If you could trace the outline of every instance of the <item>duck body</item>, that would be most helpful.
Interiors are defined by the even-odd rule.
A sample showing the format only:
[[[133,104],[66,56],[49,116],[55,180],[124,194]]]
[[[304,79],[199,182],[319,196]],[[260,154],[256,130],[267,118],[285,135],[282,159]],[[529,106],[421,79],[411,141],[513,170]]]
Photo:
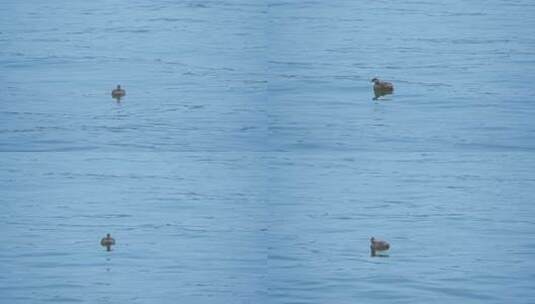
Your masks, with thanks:
[[[113,90],[111,94],[113,98],[120,98],[125,96],[126,94],[125,90],[120,87],[122,86],[118,85],[117,86],[114,90]]]
[[[375,256],[377,252],[381,252],[389,250],[390,246],[390,245],[387,241],[381,240],[377,240],[373,237],[371,237],[370,242],[370,247],[372,255],[373,256]]]
[[[376,100],[380,97],[385,95],[392,94],[394,90],[394,88],[393,84],[389,82],[383,81],[377,78],[374,78],[371,80],[374,84],[373,88],[375,96],[374,100]]]
[[[106,237],[102,238],[100,243],[102,246],[107,248],[107,251],[110,251],[112,245],[115,245],[115,239],[111,237],[112,236],[108,233]]]

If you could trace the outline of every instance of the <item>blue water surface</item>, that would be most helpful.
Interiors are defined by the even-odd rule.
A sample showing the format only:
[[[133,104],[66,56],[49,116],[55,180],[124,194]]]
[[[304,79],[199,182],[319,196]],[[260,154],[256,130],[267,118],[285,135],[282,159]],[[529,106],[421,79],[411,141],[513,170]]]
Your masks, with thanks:
[[[535,252],[535,4],[528,0],[366,1],[147,0],[39,1],[3,0],[0,13],[0,303],[376,303],[535,303]],[[395,93],[374,102],[370,79],[376,76],[394,83]],[[370,257],[369,237],[385,238],[393,245],[387,257]],[[108,232],[118,241],[109,253],[98,242]],[[127,96],[118,103],[109,94],[118,83],[126,89]]]

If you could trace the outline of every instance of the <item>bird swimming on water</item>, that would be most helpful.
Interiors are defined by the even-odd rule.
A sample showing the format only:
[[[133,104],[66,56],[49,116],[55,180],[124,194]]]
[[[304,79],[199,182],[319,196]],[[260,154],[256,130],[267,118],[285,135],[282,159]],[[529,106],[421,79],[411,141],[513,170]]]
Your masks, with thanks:
[[[393,93],[394,88],[393,84],[389,82],[383,81],[375,77],[370,81],[374,83],[373,89],[374,89],[375,98],[374,96],[373,100],[377,100],[379,97]]]
[[[391,245],[387,242],[383,240],[377,240],[373,237],[372,236],[370,240],[371,244],[370,247],[372,256],[376,256],[376,253],[389,250],[390,246]]]
[[[106,237],[101,239],[101,242],[100,242],[102,246],[107,248],[107,251],[111,251],[111,246],[114,245],[115,245],[115,239],[111,237],[112,236],[108,233]]]
[[[126,95],[126,93],[124,89],[122,89],[120,85],[116,85],[118,86],[113,90],[111,94],[113,98],[120,100],[120,99]]]

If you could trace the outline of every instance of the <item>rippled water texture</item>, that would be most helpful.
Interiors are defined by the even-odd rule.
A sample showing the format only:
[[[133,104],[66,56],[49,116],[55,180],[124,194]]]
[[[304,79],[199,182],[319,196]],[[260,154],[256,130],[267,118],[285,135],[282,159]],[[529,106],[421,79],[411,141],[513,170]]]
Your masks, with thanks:
[[[210,1],[119,0],[70,1],[4,0],[0,6],[0,295],[0,303],[338,303],[535,303],[535,246],[535,4],[528,0],[508,1],[358,1],[258,1],[232,0]],[[374,102],[371,79],[376,76],[395,83],[394,94]],[[369,237],[385,238],[393,245],[388,257],[370,257]],[[118,244],[108,253],[98,243],[109,232]],[[119,83],[128,93],[120,103],[111,98],[110,92]]]

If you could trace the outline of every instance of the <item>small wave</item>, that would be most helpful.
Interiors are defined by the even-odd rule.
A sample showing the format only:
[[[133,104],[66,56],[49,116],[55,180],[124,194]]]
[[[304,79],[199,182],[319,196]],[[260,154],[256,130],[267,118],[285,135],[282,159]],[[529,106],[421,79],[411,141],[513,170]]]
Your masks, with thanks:
[[[203,23],[206,21],[201,19],[187,18],[180,18],[166,17],[162,17],[160,18],[154,18],[147,20],[151,22],[156,22],[160,21],[173,23],[175,22],[194,23]]]

